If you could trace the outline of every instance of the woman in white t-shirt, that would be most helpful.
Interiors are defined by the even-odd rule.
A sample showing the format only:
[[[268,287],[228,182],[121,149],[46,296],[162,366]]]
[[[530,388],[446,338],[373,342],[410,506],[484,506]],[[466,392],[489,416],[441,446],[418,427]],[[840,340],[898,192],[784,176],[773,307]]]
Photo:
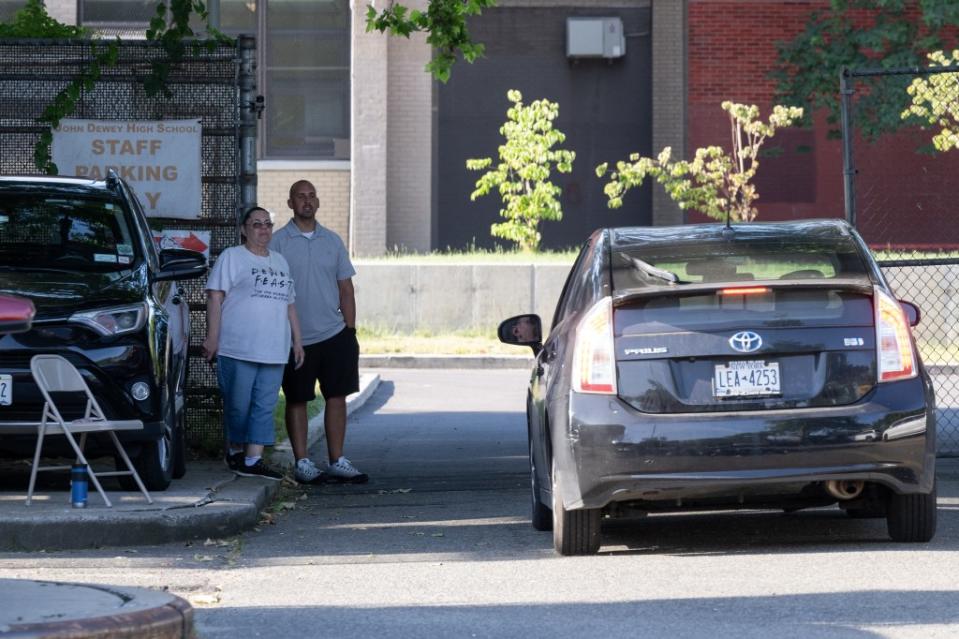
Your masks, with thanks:
[[[294,308],[294,288],[287,261],[278,253],[268,250],[273,224],[266,209],[255,207],[247,211],[241,220],[240,231],[244,244],[224,250],[213,266],[207,284],[207,336],[202,345],[204,357],[211,363],[216,359],[218,383],[223,397],[228,446],[227,465],[235,474],[279,480],[282,475],[266,465],[262,458],[264,446],[273,445],[275,440],[273,415],[285,367],[291,352],[295,367],[300,367],[304,357],[298,320]]]

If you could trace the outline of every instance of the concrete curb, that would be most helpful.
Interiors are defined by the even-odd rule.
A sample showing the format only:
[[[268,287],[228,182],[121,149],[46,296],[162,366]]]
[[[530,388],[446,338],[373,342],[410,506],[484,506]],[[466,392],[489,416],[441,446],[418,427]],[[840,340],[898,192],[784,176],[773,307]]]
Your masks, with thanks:
[[[428,355],[405,354],[360,355],[360,368],[403,368],[424,369],[428,368],[443,369],[526,369],[531,368],[534,359],[529,355]]]
[[[360,391],[347,396],[347,414],[349,415],[364,405],[380,384],[380,375],[375,373],[363,373],[360,377]],[[287,469],[292,467],[294,462],[292,448],[288,439],[276,445],[270,456],[270,461],[275,467]],[[325,411],[322,411],[308,422],[307,445],[309,449],[325,437],[324,420]]]
[[[80,637],[117,638],[186,639],[194,637],[193,610],[188,602],[169,593],[137,588],[25,580],[2,579],[0,589],[4,594],[4,612],[0,614],[0,634],[20,638]]]
[[[251,528],[258,523],[261,511],[265,509],[279,490],[280,482],[233,476],[212,487],[206,495],[193,503],[162,508],[146,506],[139,510],[130,510],[91,508],[82,510],[65,508],[43,512],[25,507],[6,509],[0,517],[0,547],[5,550],[26,551],[91,548],[109,546],[149,545],[198,539],[226,537]]]

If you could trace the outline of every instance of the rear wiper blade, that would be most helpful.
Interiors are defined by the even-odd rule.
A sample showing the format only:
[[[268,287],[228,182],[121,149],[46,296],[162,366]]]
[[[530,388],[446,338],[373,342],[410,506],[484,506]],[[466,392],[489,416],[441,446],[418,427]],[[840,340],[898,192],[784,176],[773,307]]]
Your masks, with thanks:
[[[629,257],[635,267],[651,277],[669,282],[674,284],[685,283],[680,279],[678,275],[670,271],[656,267],[642,260],[635,257]]]

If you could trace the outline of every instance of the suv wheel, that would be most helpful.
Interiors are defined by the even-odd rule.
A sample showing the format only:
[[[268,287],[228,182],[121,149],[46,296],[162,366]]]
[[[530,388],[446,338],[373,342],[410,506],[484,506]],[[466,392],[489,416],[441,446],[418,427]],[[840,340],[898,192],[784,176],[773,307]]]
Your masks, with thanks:
[[[600,546],[600,535],[601,513],[600,509],[590,509],[568,510],[564,508],[558,487],[558,472],[554,461],[552,477],[552,495],[553,505],[552,512],[554,548],[560,555],[584,555],[597,553]]]
[[[889,499],[886,516],[888,533],[891,539],[898,542],[929,542],[935,534],[937,522],[937,493],[935,483],[931,492],[927,494],[909,494],[901,495],[893,493]]]

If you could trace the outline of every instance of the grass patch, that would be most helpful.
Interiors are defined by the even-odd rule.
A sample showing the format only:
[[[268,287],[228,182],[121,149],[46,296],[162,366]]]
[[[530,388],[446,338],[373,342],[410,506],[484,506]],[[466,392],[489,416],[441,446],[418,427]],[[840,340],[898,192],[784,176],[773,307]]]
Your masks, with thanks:
[[[380,329],[360,326],[357,331],[362,354],[391,354],[406,353],[429,354],[470,355],[522,355],[531,352],[528,348],[504,344],[498,341],[494,328],[437,333],[423,330],[408,334],[401,334],[385,329]]]
[[[284,393],[281,388],[273,416],[274,418],[275,441],[278,443],[287,440],[287,433],[285,423],[285,412],[286,402]],[[308,420],[313,418],[323,410],[325,403],[317,384],[315,390],[317,397],[312,401],[307,403],[307,412]]]

